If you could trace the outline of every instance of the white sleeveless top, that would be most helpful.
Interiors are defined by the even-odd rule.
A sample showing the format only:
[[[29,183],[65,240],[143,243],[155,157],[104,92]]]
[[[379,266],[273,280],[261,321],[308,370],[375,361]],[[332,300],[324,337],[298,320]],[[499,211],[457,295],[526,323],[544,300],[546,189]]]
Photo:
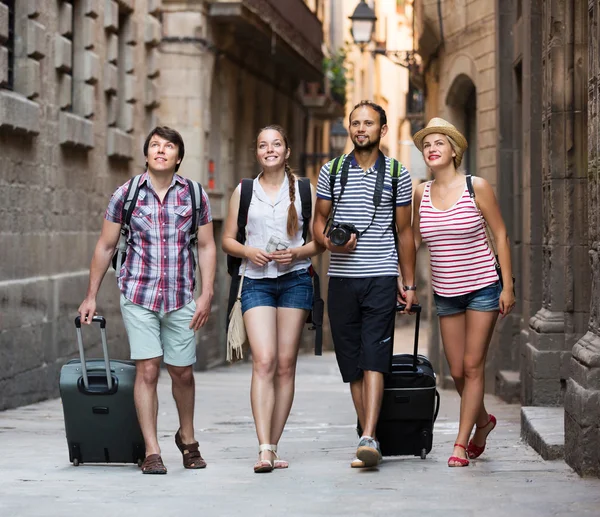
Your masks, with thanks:
[[[302,207],[297,179],[295,183],[295,205],[298,216],[298,231],[291,239],[287,233],[287,226],[288,208],[290,204],[289,189],[287,174],[274,203],[265,192],[259,182],[262,172],[253,182],[253,192],[248,212],[246,245],[265,250],[271,236],[275,236],[284,241],[291,248],[301,247],[304,243],[302,237],[303,222],[302,217]],[[294,271],[308,268],[311,264],[310,258],[306,258],[285,265],[272,261],[261,267],[248,261],[245,275],[251,279],[275,278]],[[241,185],[236,188],[241,190]]]

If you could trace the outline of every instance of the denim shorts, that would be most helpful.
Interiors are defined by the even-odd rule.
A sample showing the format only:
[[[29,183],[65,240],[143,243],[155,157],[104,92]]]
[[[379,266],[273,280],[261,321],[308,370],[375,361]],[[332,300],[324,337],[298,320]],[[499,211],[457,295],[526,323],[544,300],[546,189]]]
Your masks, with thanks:
[[[243,313],[250,309],[260,306],[265,306],[277,308],[290,308],[311,310],[313,305],[313,289],[312,278],[306,269],[302,269],[274,278],[253,279],[244,277],[241,299]]]
[[[502,289],[498,280],[495,283],[472,292],[460,296],[448,297],[441,296],[434,293],[434,299],[436,306],[438,316],[445,316],[463,313],[467,310],[471,310],[484,312],[499,311],[499,299]]]

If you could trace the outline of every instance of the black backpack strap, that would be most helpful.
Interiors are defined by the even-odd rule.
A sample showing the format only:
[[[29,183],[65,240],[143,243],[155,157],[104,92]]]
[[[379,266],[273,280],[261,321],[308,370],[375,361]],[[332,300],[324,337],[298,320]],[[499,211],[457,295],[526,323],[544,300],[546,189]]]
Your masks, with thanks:
[[[330,170],[330,187],[332,207],[333,207],[330,217],[325,227],[324,234],[326,233],[329,226],[335,219],[340,200],[343,194],[348,180],[349,172],[349,168],[354,156],[352,152],[350,154],[339,157],[335,159]],[[341,168],[340,183],[341,186],[337,201],[334,198],[334,191],[335,179]]]
[[[470,175],[466,175],[466,183],[470,197],[471,197],[471,199],[475,200],[475,195],[474,188],[472,182],[472,176]]]
[[[241,191],[237,222],[238,230],[236,240],[241,243],[245,243],[245,230],[248,218],[248,213],[253,191],[253,179],[247,178],[243,178],[241,184]]]
[[[192,210],[192,223],[190,229],[189,251],[191,252],[193,261],[193,270],[195,274],[198,263],[198,250],[197,246],[198,242],[197,234],[199,217],[202,211],[202,190],[201,186],[198,182],[185,178],[189,188]],[[194,288],[195,286],[195,276],[194,278]]]
[[[202,205],[203,201],[202,190],[200,183],[186,178],[187,183],[190,191],[193,219],[192,220],[192,225],[190,229],[190,235],[195,236],[198,228],[198,220],[201,215],[202,211]]]
[[[241,182],[240,200],[238,212],[236,240],[244,245],[246,238],[246,234],[245,230],[247,225],[248,213],[253,191],[253,180],[249,178],[244,178]],[[240,258],[227,255],[227,270],[229,275],[233,278],[237,277],[242,260]]]
[[[140,188],[140,181],[142,174],[135,176],[130,180],[126,191],[125,198],[122,209],[121,224],[119,240],[112,258],[112,265],[115,270],[117,278],[125,260],[128,245],[130,225],[132,214],[135,208]]]
[[[316,271],[311,266],[314,293],[313,294],[313,306],[311,314],[311,319],[312,327],[309,328],[316,330],[315,339],[315,355],[322,355],[322,351],[323,333],[322,329],[324,314],[324,302],[321,296],[320,279]]]
[[[346,154],[341,168],[340,182],[342,189],[338,198],[338,203],[347,183],[348,179],[350,165],[354,157],[353,153],[351,153],[347,155]]]
[[[373,203],[376,210],[380,204],[383,193],[383,187],[385,179],[386,169],[385,156],[380,150],[377,163],[377,174],[376,183],[373,195]],[[390,174],[392,170],[392,164],[390,160]]]
[[[137,175],[130,180],[127,190],[122,210],[122,225],[129,227],[133,211],[134,211],[139,193],[140,187],[140,181],[142,174]]]
[[[240,193],[240,199],[238,211],[236,240],[244,245],[246,238],[246,229],[249,207],[251,202],[253,191],[253,179],[245,178],[241,180]],[[227,255],[227,270],[231,278],[226,315],[226,328],[228,328],[229,318],[234,304],[237,299],[240,281],[239,270],[242,262],[242,258]]]
[[[312,214],[312,200],[310,179],[305,177],[298,177],[298,187],[301,201],[303,225],[302,236],[304,244],[306,244],[308,231]]]

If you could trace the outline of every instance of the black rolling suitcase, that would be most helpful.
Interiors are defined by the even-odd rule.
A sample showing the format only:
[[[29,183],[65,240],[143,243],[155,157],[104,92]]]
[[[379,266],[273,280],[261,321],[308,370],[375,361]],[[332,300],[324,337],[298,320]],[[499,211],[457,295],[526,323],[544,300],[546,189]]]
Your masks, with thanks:
[[[432,449],[433,428],[439,409],[440,398],[436,388],[436,377],[431,364],[425,356],[418,354],[418,339],[421,310],[420,306],[414,305],[412,310],[416,313],[414,347],[414,354],[399,354],[392,357],[391,373],[385,376],[383,398],[376,433],[383,456],[408,455],[420,456],[423,460]],[[398,310],[405,308],[399,305]]]
[[[59,385],[64,414],[66,435],[69,451],[69,460],[76,466],[82,463],[136,463],[140,466],[145,456],[145,447],[143,438],[138,422],[134,403],[133,392],[135,377],[135,364],[131,361],[109,360],[106,337],[106,320],[100,316],[94,316],[93,322],[100,325],[104,358],[86,360],[82,341],[80,316],[75,319],[80,358],[70,361],[61,368]]]

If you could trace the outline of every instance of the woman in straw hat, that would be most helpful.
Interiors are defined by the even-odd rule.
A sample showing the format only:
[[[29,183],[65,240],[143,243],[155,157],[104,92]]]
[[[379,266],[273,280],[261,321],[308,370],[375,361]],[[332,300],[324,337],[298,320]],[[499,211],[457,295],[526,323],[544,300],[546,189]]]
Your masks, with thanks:
[[[461,401],[459,431],[447,466],[460,467],[469,466],[469,460],[479,457],[485,449],[487,436],[496,427],[496,418],[487,412],[484,405],[484,366],[490,340],[499,313],[504,317],[512,310],[515,304],[509,242],[505,226],[492,188],[483,178],[471,177],[475,196],[471,198],[466,176],[457,170],[468,144],[464,136],[450,123],[440,118],[433,118],[426,127],[413,135],[414,143],[422,153],[426,164],[432,172],[434,179],[418,186],[415,193],[413,227],[417,250],[423,240],[429,247],[432,274],[432,283],[445,354]],[[496,260],[486,238],[485,223],[495,238],[502,278],[497,273]],[[475,433],[469,442],[474,425]]]

